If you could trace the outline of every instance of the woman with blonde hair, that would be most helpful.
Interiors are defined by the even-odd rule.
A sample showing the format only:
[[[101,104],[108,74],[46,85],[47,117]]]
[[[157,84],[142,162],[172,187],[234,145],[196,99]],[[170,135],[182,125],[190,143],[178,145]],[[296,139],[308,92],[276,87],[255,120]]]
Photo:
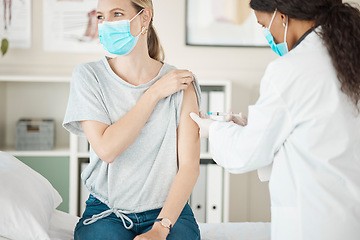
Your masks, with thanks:
[[[85,135],[90,143],[90,163],[81,176],[83,182],[91,193],[86,203],[86,208],[75,229],[75,240],[92,239],[142,240],[146,239],[161,240],[167,239],[194,240],[200,239],[199,229],[187,201],[196,182],[199,172],[200,143],[197,125],[189,118],[189,112],[198,111],[200,89],[191,72],[187,70],[178,70],[164,62],[164,54],[153,25],[153,8],[151,0],[99,0],[97,11],[100,40],[106,50],[116,56],[113,58],[105,57],[99,61],[79,65],[74,69],[68,106],[63,125],[67,130],[78,135]]]

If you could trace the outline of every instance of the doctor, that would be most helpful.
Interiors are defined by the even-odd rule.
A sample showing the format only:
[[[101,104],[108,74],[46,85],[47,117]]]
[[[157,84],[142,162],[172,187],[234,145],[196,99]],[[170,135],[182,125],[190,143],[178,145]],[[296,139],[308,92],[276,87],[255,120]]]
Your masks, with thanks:
[[[232,122],[218,122],[208,119],[203,119],[192,112],[191,116],[200,128],[200,134],[204,137],[209,137],[211,151],[215,161],[232,173],[244,173],[273,164],[269,185],[271,200],[272,226],[271,234],[273,240],[360,240],[360,53],[360,14],[359,10],[338,0],[251,0],[251,6],[254,10],[259,24],[265,28],[265,36],[274,51],[282,57],[270,63],[261,82],[260,97],[255,106],[250,106],[248,123],[245,127]]]

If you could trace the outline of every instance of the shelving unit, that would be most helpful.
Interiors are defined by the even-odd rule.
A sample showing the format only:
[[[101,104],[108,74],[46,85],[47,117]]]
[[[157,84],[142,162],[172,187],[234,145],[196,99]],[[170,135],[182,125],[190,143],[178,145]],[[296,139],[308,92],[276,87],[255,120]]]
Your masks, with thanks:
[[[224,93],[224,100],[223,98],[224,104],[224,112],[231,108],[231,103],[232,95],[231,97],[232,89],[232,85],[230,81],[222,80],[205,80],[203,81],[199,81],[202,91],[212,92],[213,91],[220,91]],[[207,217],[212,216],[206,213],[206,222],[229,222],[230,200],[230,174],[223,169],[221,169],[223,178],[222,181],[222,215],[221,219],[208,219]],[[208,152],[202,152],[200,156],[200,162],[206,162],[207,165],[210,160],[212,163],[212,155]],[[211,211],[212,207],[210,206],[206,206],[206,211]],[[211,200],[210,202],[207,198],[206,203],[207,205],[211,204]],[[204,110],[203,108],[199,110]]]
[[[70,86],[71,77],[52,76],[2,75],[0,79],[0,150],[8,152],[26,162],[31,163],[33,168],[41,173],[40,167],[35,164],[36,158],[41,159],[57,159],[69,170],[59,176],[67,176],[68,188],[62,189],[63,193],[62,195],[65,206],[61,210],[77,215],[79,207],[79,194],[80,188],[79,163],[80,159],[89,158],[90,156],[89,152],[79,151],[79,137],[69,133],[61,126],[66,109]],[[56,126],[55,139],[55,148],[50,151],[18,151],[13,147],[15,144],[15,126],[17,121],[22,117],[31,118],[51,118],[55,119]],[[231,82],[225,81],[210,80],[208,81],[200,81],[200,87],[220,89],[225,92],[225,108],[230,110],[231,96]],[[229,222],[229,174],[224,171],[223,191],[223,212],[222,221]],[[201,159],[211,159],[210,153],[201,153]],[[64,179],[52,179],[54,187],[59,185],[58,181],[64,182]],[[50,173],[43,173],[43,175],[49,176]],[[57,168],[52,171],[58,171]]]
[[[68,132],[62,128],[61,124],[66,108],[69,91],[70,81],[70,77],[31,75],[0,75],[0,150],[5,151],[18,158],[25,163],[47,178],[58,191],[63,198],[63,202],[58,209],[69,213],[70,202],[69,201],[69,182],[70,150],[70,136]],[[55,120],[56,127],[55,132],[55,145],[54,149],[47,151],[19,151],[15,149],[15,142],[16,122],[22,118],[51,118]]]

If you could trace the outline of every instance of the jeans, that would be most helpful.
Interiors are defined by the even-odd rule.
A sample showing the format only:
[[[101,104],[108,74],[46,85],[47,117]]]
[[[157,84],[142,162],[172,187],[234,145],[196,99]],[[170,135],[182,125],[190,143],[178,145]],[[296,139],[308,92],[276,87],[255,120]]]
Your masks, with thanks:
[[[93,223],[88,225],[84,225],[83,221],[92,217],[93,215],[98,214],[109,209],[107,205],[103,203],[92,195],[91,194],[86,202],[86,208],[82,217],[77,224],[75,229],[74,236],[75,240],[133,240],[136,236],[149,231],[152,227],[161,210],[160,208],[139,213],[126,214],[133,222],[134,226],[128,231],[124,226],[122,220],[117,217],[114,213]],[[192,211],[189,205],[186,204],[178,219],[172,228],[166,240],[200,240],[200,232]],[[129,225],[130,224],[127,220],[125,224]]]

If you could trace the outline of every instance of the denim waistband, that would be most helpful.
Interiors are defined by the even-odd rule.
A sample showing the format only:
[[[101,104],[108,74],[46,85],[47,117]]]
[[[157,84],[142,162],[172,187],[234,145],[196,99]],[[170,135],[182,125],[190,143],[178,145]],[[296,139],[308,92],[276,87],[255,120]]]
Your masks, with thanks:
[[[131,229],[134,225],[134,221],[140,221],[140,222],[144,221],[155,220],[162,208],[158,209],[148,210],[148,211],[137,213],[127,213],[118,208],[110,208],[105,204],[101,203],[104,207],[108,208],[108,209],[98,214],[92,215],[92,217],[83,221],[84,226],[85,225],[89,225],[101,219],[105,218],[109,216],[113,213],[119,218],[121,219],[123,224],[126,229]],[[89,198],[93,198],[99,201],[97,198],[90,194]],[[129,225],[125,222],[128,221]]]

